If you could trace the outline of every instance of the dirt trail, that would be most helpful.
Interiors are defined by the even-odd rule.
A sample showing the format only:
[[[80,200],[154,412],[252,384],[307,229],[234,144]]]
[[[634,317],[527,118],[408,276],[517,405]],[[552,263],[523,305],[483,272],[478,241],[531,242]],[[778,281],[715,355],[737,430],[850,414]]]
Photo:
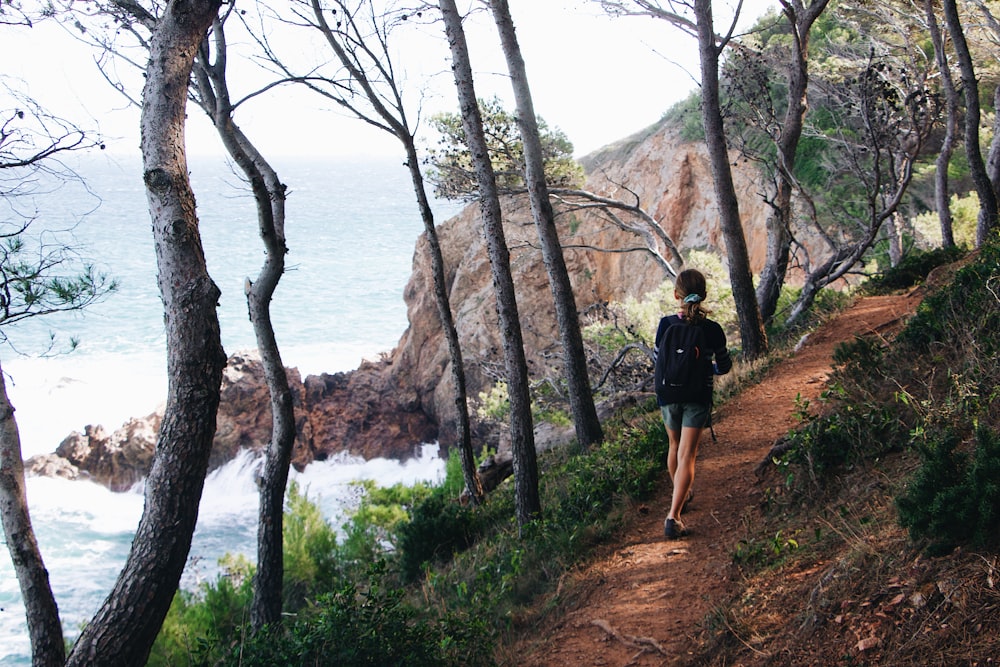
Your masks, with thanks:
[[[835,346],[860,334],[889,331],[914,310],[922,297],[920,289],[907,295],[861,298],[849,309],[811,334],[798,351],[772,368],[762,382],[749,388],[715,412],[716,443],[706,434],[701,445],[694,487],[695,496],[683,517],[691,535],[672,542],[663,538],[663,521],[669,505],[670,482],[666,475],[655,497],[641,507],[623,539],[606,550],[563,585],[562,613],[512,647],[518,664],[534,667],[601,665],[671,665],[684,663],[697,644],[700,625],[714,607],[724,602],[730,592],[731,554],[744,533],[743,518],[757,511],[761,493],[755,482],[754,468],[766,455],[775,441],[795,425],[795,396],[814,401],[825,387]]]

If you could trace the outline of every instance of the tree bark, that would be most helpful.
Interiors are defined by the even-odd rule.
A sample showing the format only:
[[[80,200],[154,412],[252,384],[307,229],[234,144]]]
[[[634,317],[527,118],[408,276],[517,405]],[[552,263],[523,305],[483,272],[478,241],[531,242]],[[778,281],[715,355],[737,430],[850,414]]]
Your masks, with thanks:
[[[768,323],[773,319],[782,288],[786,279],[791,247],[792,196],[794,189],[794,169],[797,150],[808,108],[807,95],[809,78],[808,63],[809,36],[812,26],[828,5],[829,0],[814,0],[807,9],[801,0],[785,0],[780,3],[792,29],[791,61],[788,66],[788,104],[777,142],[778,182],[774,209],[776,213],[768,218],[766,260],[756,292],[763,322]]]
[[[720,105],[718,62],[723,45],[717,45],[710,0],[694,0],[700,58],[703,118],[707,146],[720,216],[720,225],[725,242],[731,283],[741,335],[743,358],[751,360],[764,356],[768,350],[767,340],[753,286],[747,247],[740,217],[739,207],[732,176]]]
[[[216,19],[213,24],[212,40],[205,39],[195,62],[194,79],[198,92],[197,101],[210,117],[228,153],[249,181],[256,205],[259,234],[265,248],[265,260],[255,282],[247,279],[246,295],[249,315],[253,328],[270,397],[272,420],[271,438],[266,450],[263,470],[259,484],[257,562],[250,615],[251,626],[256,632],[269,625],[280,625],[283,600],[283,522],[284,498],[296,432],[292,395],[271,319],[270,304],[284,271],[287,248],[285,241],[285,198],[286,188],[271,165],[234,121],[226,71],[227,45],[223,19]],[[210,48],[215,45],[214,58]]]
[[[987,175],[991,182],[995,193],[1000,192],[1000,113],[994,113],[994,120],[993,137],[987,159],[986,167]],[[994,109],[1000,109],[1000,85],[995,89],[994,96]]]
[[[215,427],[221,380],[226,358],[221,342],[216,308],[220,292],[208,274],[200,237],[194,197],[189,184],[184,143],[185,108],[192,64],[200,44],[220,6],[221,0],[176,0],[168,4],[151,40],[142,107],[142,149],[147,196],[151,215],[167,343],[168,396],[155,455],[146,484],[145,507],[127,560],[111,593],[76,642],[66,664],[74,666],[131,666],[144,664],[172,600],[185,565],[196,523]]]
[[[941,77],[941,85],[944,92],[946,109],[945,120],[945,133],[940,150],[935,162],[935,204],[937,209],[942,237],[942,246],[946,248],[953,247],[955,243],[953,232],[953,220],[950,210],[950,199],[948,171],[959,127],[959,109],[958,96],[951,73],[944,41],[936,18],[934,0],[925,0],[925,7],[929,32],[935,52],[936,61]]]
[[[427,238],[432,271],[434,295],[439,318],[448,346],[452,377],[455,385],[455,403],[460,456],[465,484],[471,500],[475,505],[482,501],[484,491],[475,461],[468,408],[467,382],[459,337],[451,310],[444,259],[423,177],[413,132],[410,128],[397,81],[390,73],[395,70],[390,66],[379,67],[384,76],[379,82],[390,90],[388,97],[380,95],[358,58],[342,42],[326,20],[321,3],[317,0],[310,0],[317,26],[353,80],[357,82],[375,114],[384,124],[371,122],[373,118],[362,116],[354,106],[350,107],[359,117],[381,127],[397,137],[404,147],[407,167]],[[377,48],[368,49],[359,44],[359,50],[377,61],[379,50],[389,64],[388,41],[382,40]],[[353,23],[356,16],[343,2],[336,2],[348,22]],[[382,102],[386,99],[395,100],[390,105]]]
[[[986,170],[979,142],[979,129],[981,117],[981,110],[979,100],[979,88],[971,55],[962,27],[955,0],[943,0],[943,7],[946,24],[951,35],[961,75],[963,91],[966,105],[965,130],[965,148],[970,170],[980,201],[980,210],[976,236],[976,247],[980,247],[997,224],[998,208],[997,196]]]
[[[587,362],[575,299],[556,227],[546,180],[541,142],[523,58],[517,40],[507,0],[491,0],[491,5],[511,79],[516,105],[526,167],[526,183],[531,207],[553,296],[562,345],[564,370],[577,439],[580,445],[586,448],[603,440],[603,433],[594,402],[587,367]]]
[[[33,667],[61,667],[65,660],[65,648],[62,629],[57,605],[31,523],[25,490],[25,477],[19,433],[12,406],[7,395],[3,371],[0,367],[0,518],[9,551],[24,603],[32,653]]]
[[[515,513],[520,528],[541,515],[537,463],[533,432],[526,360],[510,265],[509,252],[503,230],[501,210],[495,178],[483,130],[462,21],[454,0],[440,0],[439,4],[453,60],[452,66],[465,131],[477,178],[483,229],[491,267],[507,376],[510,405],[510,430],[515,482]]]
[[[424,225],[431,262],[434,294],[439,317],[448,347],[452,376],[455,387],[454,399],[458,426],[460,457],[466,489],[473,504],[481,504],[485,492],[475,461],[468,408],[468,395],[463,356],[459,337],[450,305],[443,254],[435,226],[433,213],[429,203],[415,143],[411,134],[407,132],[403,141],[407,157],[406,161]]]

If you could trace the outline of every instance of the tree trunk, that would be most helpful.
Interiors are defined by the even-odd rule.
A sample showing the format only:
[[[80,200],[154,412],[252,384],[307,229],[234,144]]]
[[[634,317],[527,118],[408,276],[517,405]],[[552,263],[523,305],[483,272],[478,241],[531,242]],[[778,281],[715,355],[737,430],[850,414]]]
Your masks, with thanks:
[[[375,113],[386,124],[372,123],[385,128],[400,140],[406,153],[406,162],[427,238],[432,270],[434,294],[440,322],[448,345],[452,376],[455,387],[455,401],[460,456],[465,484],[471,500],[475,505],[481,502],[484,492],[475,462],[468,408],[467,384],[459,337],[451,310],[443,255],[436,231],[434,217],[427,195],[413,134],[409,127],[396,80],[390,74],[380,82],[391,90],[391,94],[385,98],[378,92],[367,74],[330,27],[323,12],[324,8],[318,0],[310,0],[318,28],[353,80],[357,82]],[[380,41],[378,49],[370,49],[358,43],[355,48],[377,60],[379,50],[389,60],[387,41]],[[348,22],[354,23],[355,14],[342,2],[336,2]],[[382,103],[386,99],[396,100],[395,105]],[[383,67],[382,72],[393,72],[393,67]]]
[[[285,243],[285,186],[269,163],[232,121],[228,114],[219,129],[230,154],[250,181],[257,206],[259,233],[265,247],[265,261],[256,280],[248,283],[247,296],[249,317],[252,323],[270,397],[272,416],[272,430],[260,483],[260,500],[258,521],[257,568],[254,580],[254,595],[251,610],[251,625],[255,631],[281,622],[283,579],[283,522],[284,498],[296,433],[293,398],[271,320],[270,304],[284,270],[287,247]]]
[[[65,660],[65,647],[58,609],[31,523],[25,489],[25,479],[19,431],[6,390],[3,371],[0,367],[0,519],[24,604],[34,667],[61,667]]]
[[[439,317],[448,347],[453,381],[455,385],[455,404],[458,423],[460,459],[467,491],[472,504],[480,504],[484,495],[484,489],[475,462],[468,409],[467,386],[460,340],[451,310],[443,255],[426,191],[415,144],[411,135],[407,132],[403,141],[407,156],[407,165],[424,224],[432,268],[434,293]]]
[[[217,19],[213,23],[214,63],[208,39],[204,40],[195,65],[195,81],[199,90],[198,101],[212,121],[228,153],[249,181],[256,204],[259,234],[265,247],[265,260],[256,281],[247,280],[246,294],[249,313],[269,392],[272,418],[272,431],[259,484],[257,567],[253,582],[254,590],[250,613],[251,628],[256,632],[268,625],[280,625],[283,599],[283,522],[284,498],[296,432],[292,395],[271,320],[270,303],[284,271],[284,262],[287,251],[285,240],[285,187],[272,167],[247,136],[234,122],[226,72],[227,48],[223,20]]]
[[[994,121],[993,136],[988,154],[986,166],[987,175],[993,186],[994,193],[1000,193],[1000,113],[994,113]],[[994,96],[994,109],[1000,109],[1000,85],[995,89]]]
[[[495,177],[483,130],[462,21],[454,0],[440,0],[440,6],[453,59],[452,67],[459,99],[463,125],[478,181],[482,224],[492,271],[507,377],[510,405],[510,431],[515,483],[515,513],[520,528],[541,515],[536,454],[534,442],[527,369],[517,306]]]
[[[517,108],[518,122],[523,144],[526,167],[526,181],[532,213],[539,236],[543,258],[553,296],[562,345],[564,370],[578,443],[585,448],[603,440],[603,433],[594,402],[587,367],[587,357],[583,342],[575,299],[556,227],[545,175],[542,147],[525,67],[517,39],[507,0],[491,0],[491,5],[510,75]]]
[[[216,308],[220,292],[208,274],[200,238],[194,196],[190,189],[184,144],[185,107],[192,64],[199,45],[221,5],[220,0],[177,0],[168,4],[151,40],[142,107],[142,149],[145,180],[152,222],[167,345],[168,396],[153,462],[146,483],[145,507],[127,560],[111,593],[78,639],[66,664],[74,666],[118,665],[128,667],[144,664],[172,600],[185,565],[196,523],[215,428],[221,380],[227,356],[222,348]]]
[[[958,96],[951,73],[944,41],[937,20],[934,8],[934,0],[925,0],[925,7],[929,31],[934,48],[937,65],[941,76],[941,84],[944,92],[946,109],[945,122],[945,134],[935,164],[935,200],[942,236],[942,246],[947,248],[955,246],[953,231],[953,220],[950,210],[950,199],[948,170],[959,126],[959,109]]]
[[[786,277],[791,245],[792,197],[794,189],[794,168],[797,151],[807,110],[809,33],[816,20],[825,9],[830,0],[816,0],[806,9],[801,0],[781,2],[792,29],[793,43],[791,47],[793,61],[788,66],[788,104],[777,142],[778,175],[779,179],[775,203],[775,215],[769,217],[767,223],[767,245],[766,260],[756,292],[763,324],[770,322],[773,318]]]
[[[767,354],[768,347],[758,304],[754,291],[746,243],[733,181],[723,124],[719,94],[718,61],[721,47],[716,45],[711,0],[695,0],[694,7],[697,24],[702,82],[703,122],[720,217],[720,225],[725,242],[731,283],[742,340],[742,352],[745,359],[752,360]]]
[[[889,245],[889,250],[890,266],[894,267],[898,266],[902,259],[904,251],[903,242],[903,234],[905,225],[905,221],[902,215],[897,210],[888,220],[887,232]]]
[[[965,148],[970,170],[980,201],[980,212],[977,226],[976,247],[980,247],[997,224],[998,208],[997,198],[986,169],[979,143],[979,130],[981,115],[979,100],[979,88],[969,48],[964,35],[955,0],[943,0],[943,8],[947,26],[951,35],[959,66],[966,105],[965,132]]]

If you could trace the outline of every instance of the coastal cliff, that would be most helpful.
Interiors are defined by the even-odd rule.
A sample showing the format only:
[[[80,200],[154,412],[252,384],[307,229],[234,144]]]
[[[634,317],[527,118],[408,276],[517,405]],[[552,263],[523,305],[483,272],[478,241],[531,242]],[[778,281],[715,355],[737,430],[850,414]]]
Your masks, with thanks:
[[[416,242],[412,274],[404,292],[409,324],[394,350],[349,372],[302,377],[290,368],[298,434],[292,463],[298,469],[342,450],[368,458],[408,458],[421,442],[438,440],[446,448],[455,442],[455,418],[450,359],[438,320],[424,235]],[[710,171],[703,144],[682,142],[674,130],[659,124],[582,159],[588,174],[585,189],[599,195],[637,202],[656,219],[682,252],[699,249],[723,253]],[[458,215],[438,225],[451,303],[465,358],[469,397],[489,389],[503,366],[490,268],[478,222],[479,205],[468,206]],[[579,310],[648,293],[670,277],[647,251],[619,252],[642,245],[635,237],[593,211],[560,212],[556,220]],[[529,206],[524,198],[504,198],[504,221],[530,374],[534,378],[559,375],[561,352],[551,295]],[[101,426],[91,426],[66,438],[55,453],[27,461],[29,473],[87,477],[119,490],[142,478],[152,458],[160,414],[131,421],[109,435]],[[252,353],[231,356],[226,373],[211,467],[222,465],[241,447],[263,449],[270,438],[270,404],[260,365]],[[766,207],[749,172],[738,168],[734,173],[753,271],[759,270],[764,260]],[[541,433],[540,447],[568,433]]]

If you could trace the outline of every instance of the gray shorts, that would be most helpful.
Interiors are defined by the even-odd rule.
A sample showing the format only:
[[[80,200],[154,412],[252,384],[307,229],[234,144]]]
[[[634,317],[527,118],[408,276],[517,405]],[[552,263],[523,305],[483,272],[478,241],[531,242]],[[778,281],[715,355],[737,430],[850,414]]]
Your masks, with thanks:
[[[675,403],[661,406],[661,413],[663,421],[667,430],[678,432],[684,427],[705,428],[709,426],[711,413],[711,403]]]

